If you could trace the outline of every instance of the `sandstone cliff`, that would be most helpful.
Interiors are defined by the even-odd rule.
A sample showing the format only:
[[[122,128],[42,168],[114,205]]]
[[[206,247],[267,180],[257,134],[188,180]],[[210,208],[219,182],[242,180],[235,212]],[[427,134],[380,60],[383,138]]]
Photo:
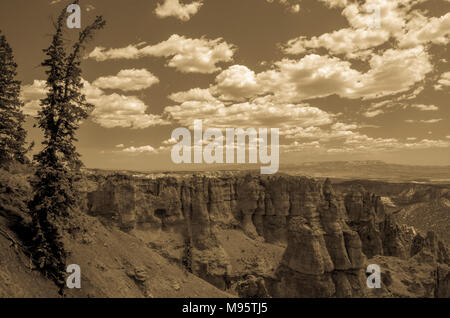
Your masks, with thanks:
[[[251,290],[258,291],[256,296],[266,293],[273,297],[352,297],[366,295],[365,270],[367,259],[377,255],[396,256],[404,259],[409,258],[413,233],[396,224],[386,211],[380,198],[359,187],[343,195],[336,195],[330,181],[320,182],[311,178],[286,176],[262,176],[249,174],[216,176],[196,175],[181,175],[153,178],[118,175],[104,176],[91,176],[85,188],[89,214],[113,220],[125,231],[133,231],[150,246],[159,250],[165,256],[205,280],[224,290],[234,289],[239,295],[252,296]],[[246,273],[237,269],[238,265],[228,249],[221,233],[237,229],[254,242],[279,246],[285,251],[273,260],[275,266],[264,266],[258,261],[251,271]],[[243,286],[254,286],[246,290]]]

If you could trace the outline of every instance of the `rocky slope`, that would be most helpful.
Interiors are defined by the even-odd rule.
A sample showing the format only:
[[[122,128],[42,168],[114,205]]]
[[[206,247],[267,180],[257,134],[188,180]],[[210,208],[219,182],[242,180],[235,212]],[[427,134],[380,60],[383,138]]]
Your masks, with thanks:
[[[449,261],[447,248],[433,232],[423,235],[415,233],[414,229],[397,223],[382,198],[359,186],[340,188],[336,192],[330,181],[319,181],[311,178],[279,175],[269,176],[241,173],[186,174],[129,176],[121,174],[91,173],[79,185],[83,194],[79,201],[81,213],[67,222],[63,240],[69,253],[69,262],[81,265],[83,278],[81,290],[68,290],[67,297],[226,297],[230,296],[253,297],[449,297]],[[17,224],[26,223],[28,218],[25,203],[29,194],[26,176],[1,172],[0,177],[0,295],[7,297],[57,297],[56,288],[33,268],[16,232]],[[382,289],[367,289],[365,271],[368,264],[380,264],[382,272]]]
[[[80,213],[67,221],[63,237],[64,245],[69,253],[68,264],[79,264],[81,269],[81,289],[66,289],[66,297],[232,297],[228,294],[172,263],[134,236],[122,231],[112,222],[102,222],[97,218]],[[27,174],[6,172],[0,169],[0,297],[60,297],[56,285],[49,279],[41,275],[30,260],[30,254],[18,234],[24,232],[19,224],[28,222],[26,204],[30,191],[27,181]]]

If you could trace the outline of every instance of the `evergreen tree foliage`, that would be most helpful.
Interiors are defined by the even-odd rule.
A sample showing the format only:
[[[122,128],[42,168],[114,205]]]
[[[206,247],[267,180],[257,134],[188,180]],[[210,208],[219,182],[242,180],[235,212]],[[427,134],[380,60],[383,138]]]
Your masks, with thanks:
[[[25,117],[22,111],[23,104],[19,99],[21,82],[15,79],[17,74],[17,65],[14,61],[13,52],[7,41],[5,36],[0,31],[0,166],[4,166],[11,162],[16,161],[21,163],[25,163],[26,159],[25,155],[28,150],[26,147],[26,132],[23,126]]]
[[[33,219],[33,229],[35,233],[33,241],[34,258],[35,262],[44,274],[53,279],[62,292],[65,284],[66,258],[67,254],[62,243],[61,232],[61,227],[76,209],[77,192],[74,186],[82,166],[79,154],[76,150],[75,144],[77,140],[75,135],[81,121],[87,118],[93,106],[86,102],[86,98],[82,91],[83,85],[81,75],[81,56],[85,43],[90,40],[95,32],[104,27],[105,23],[102,17],[97,17],[93,23],[81,31],[77,40],[70,48],[66,45],[63,36],[67,16],[66,9],[62,11],[55,25],[55,32],[50,46],[44,50],[46,57],[42,65],[46,70],[48,92],[46,97],[41,100],[41,108],[38,114],[38,125],[44,132],[43,149],[34,158],[36,165],[35,180],[33,186],[35,195],[28,205]]]

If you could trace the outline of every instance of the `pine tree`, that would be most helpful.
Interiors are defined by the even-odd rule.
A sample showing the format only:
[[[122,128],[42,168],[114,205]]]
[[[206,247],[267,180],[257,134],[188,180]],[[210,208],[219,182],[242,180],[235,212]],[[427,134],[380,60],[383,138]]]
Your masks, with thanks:
[[[23,104],[19,99],[21,82],[15,79],[17,75],[17,65],[14,61],[14,58],[12,50],[3,34],[0,34],[0,165],[3,166],[13,161],[24,163],[26,159],[25,155],[28,150],[26,147],[26,132],[23,126],[25,117],[22,111]]]
[[[41,65],[46,68],[48,92],[46,98],[41,100],[41,109],[38,113],[38,126],[44,131],[43,149],[34,158],[36,165],[35,181],[33,185],[34,191],[34,196],[29,205],[33,220],[34,237],[33,242],[35,261],[43,273],[53,279],[60,288],[61,293],[65,285],[66,253],[61,237],[61,226],[76,208],[77,193],[74,184],[78,178],[82,162],[74,144],[77,140],[75,134],[82,120],[86,119],[93,106],[86,102],[86,98],[81,91],[83,87],[81,76],[81,54],[87,41],[91,39],[96,30],[103,28],[105,23],[102,17],[97,17],[93,23],[80,32],[78,39],[69,50],[64,43],[63,34],[67,14],[64,9],[59,16],[55,26],[56,30],[51,44],[47,49],[43,50],[47,57]]]

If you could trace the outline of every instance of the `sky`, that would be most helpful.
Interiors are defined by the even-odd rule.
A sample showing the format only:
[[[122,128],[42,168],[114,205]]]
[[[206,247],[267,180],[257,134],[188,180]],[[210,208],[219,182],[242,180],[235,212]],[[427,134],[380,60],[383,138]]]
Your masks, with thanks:
[[[102,15],[108,23],[86,47],[82,64],[85,96],[95,107],[89,119],[82,124],[78,134],[78,149],[86,166],[90,168],[143,170],[160,170],[181,168],[171,162],[170,151],[175,141],[170,136],[177,127],[192,127],[195,120],[202,120],[204,128],[280,128],[280,164],[310,161],[351,160],[381,160],[394,163],[421,165],[450,165],[449,99],[450,95],[450,0],[199,0],[195,1],[167,0],[81,0],[81,23],[84,27],[98,15]],[[18,67],[18,77],[22,82],[21,96],[28,119],[26,125],[30,140],[36,140],[35,151],[39,150],[41,132],[33,126],[40,99],[46,94],[44,70],[40,65],[44,57],[42,50],[50,45],[54,18],[71,2],[59,0],[0,0],[0,28],[12,47]],[[66,28],[65,33],[68,42],[76,37],[80,30]]]

